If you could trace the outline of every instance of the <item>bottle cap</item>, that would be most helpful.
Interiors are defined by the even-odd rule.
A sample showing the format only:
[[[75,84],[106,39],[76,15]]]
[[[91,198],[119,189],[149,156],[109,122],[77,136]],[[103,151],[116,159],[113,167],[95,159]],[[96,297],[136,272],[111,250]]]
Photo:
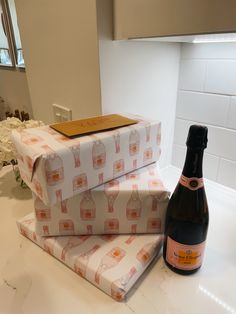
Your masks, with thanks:
[[[186,143],[187,147],[193,149],[204,149],[207,147],[207,143],[208,139],[207,140],[208,129],[206,126],[198,125],[191,125],[189,129],[189,131]]]

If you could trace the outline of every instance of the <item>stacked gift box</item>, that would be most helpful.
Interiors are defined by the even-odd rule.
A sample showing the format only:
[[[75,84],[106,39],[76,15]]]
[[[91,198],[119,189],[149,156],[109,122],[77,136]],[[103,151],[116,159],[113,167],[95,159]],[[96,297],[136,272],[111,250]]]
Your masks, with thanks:
[[[18,221],[18,225],[20,232],[82,276],[117,300],[122,300],[128,291],[159,252],[161,247],[166,208],[168,203],[169,193],[163,184],[159,175],[158,161],[160,154],[160,145],[161,131],[160,122],[141,119],[136,124],[71,139],[57,132],[48,126],[20,131],[13,131],[13,138],[17,151],[18,160],[21,176],[33,192],[34,212]]]

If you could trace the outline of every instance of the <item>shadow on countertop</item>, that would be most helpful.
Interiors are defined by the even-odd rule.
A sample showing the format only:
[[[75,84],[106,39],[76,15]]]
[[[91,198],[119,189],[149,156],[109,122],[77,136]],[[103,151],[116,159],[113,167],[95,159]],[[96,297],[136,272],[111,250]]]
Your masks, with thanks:
[[[13,171],[11,171],[9,167],[7,170],[3,169],[0,172],[0,197],[6,197],[10,199],[13,198],[19,200],[27,200],[32,198],[31,190],[28,188],[22,188],[19,183],[16,182],[15,177]]]

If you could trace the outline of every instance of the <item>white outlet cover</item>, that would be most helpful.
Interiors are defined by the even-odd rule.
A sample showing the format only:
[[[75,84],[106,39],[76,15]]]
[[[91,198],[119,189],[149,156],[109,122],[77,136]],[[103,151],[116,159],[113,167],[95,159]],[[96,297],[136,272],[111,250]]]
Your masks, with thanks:
[[[53,111],[54,121],[56,122],[60,122],[71,121],[72,119],[72,110],[68,108],[57,104],[53,104],[52,107],[53,107]]]

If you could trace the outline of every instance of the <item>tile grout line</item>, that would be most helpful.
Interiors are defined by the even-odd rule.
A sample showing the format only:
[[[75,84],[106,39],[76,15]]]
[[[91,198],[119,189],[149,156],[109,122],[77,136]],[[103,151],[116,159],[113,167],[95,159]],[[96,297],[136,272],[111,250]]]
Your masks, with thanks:
[[[212,124],[206,123],[205,124],[206,126],[211,127],[222,129],[225,131],[227,131],[235,133],[236,131],[236,129],[230,128],[228,128]],[[185,121],[191,123],[199,123],[199,121],[193,120],[189,120],[184,118],[178,117],[176,117],[176,120],[180,120]]]
[[[207,91],[194,90],[188,89],[190,90],[186,89],[181,89],[180,87],[179,92],[186,92],[200,94],[209,95],[213,95],[225,97],[232,97],[236,96],[236,93],[235,95],[233,94],[226,94],[213,92]]]

